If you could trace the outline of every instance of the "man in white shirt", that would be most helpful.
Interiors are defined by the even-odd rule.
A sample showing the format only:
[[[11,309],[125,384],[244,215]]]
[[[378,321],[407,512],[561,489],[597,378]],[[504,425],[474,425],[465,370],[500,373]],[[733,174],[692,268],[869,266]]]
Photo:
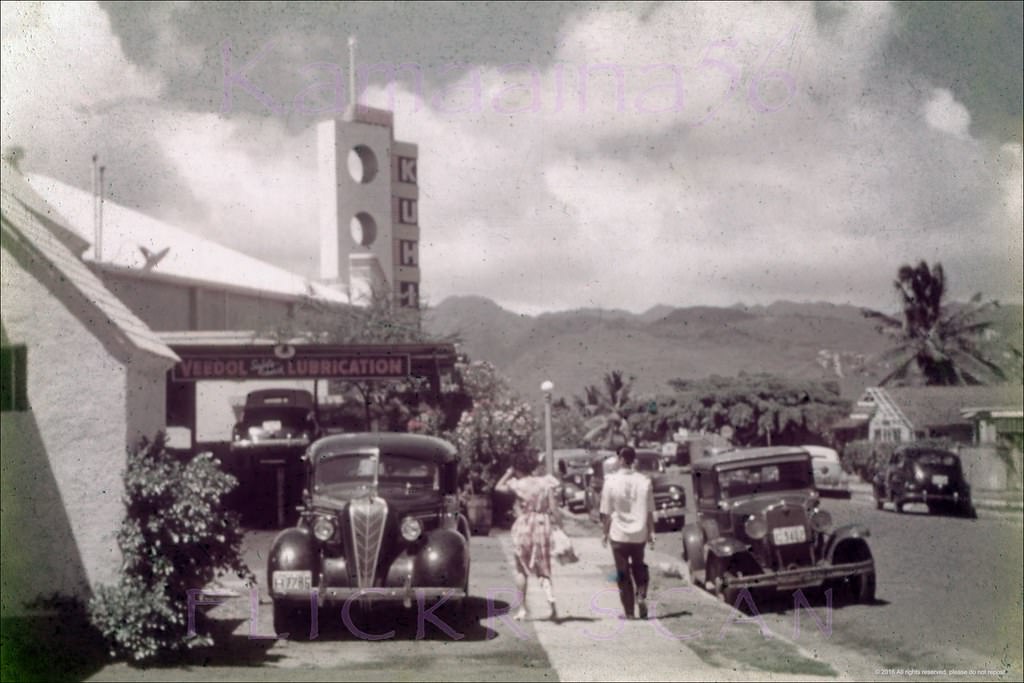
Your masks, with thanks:
[[[649,580],[648,568],[644,561],[644,544],[649,542],[653,550],[654,542],[654,502],[652,482],[649,478],[635,471],[636,451],[627,445],[619,451],[620,470],[606,477],[603,486],[600,509],[604,528],[603,546],[611,542],[621,602],[627,619],[634,619],[634,599],[638,605],[641,620],[647,618],[646,596]]]

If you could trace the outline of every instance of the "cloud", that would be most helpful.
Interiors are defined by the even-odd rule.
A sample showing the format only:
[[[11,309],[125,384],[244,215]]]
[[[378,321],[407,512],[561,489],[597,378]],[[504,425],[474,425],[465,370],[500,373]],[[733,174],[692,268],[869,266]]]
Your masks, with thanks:
[[[970,113],[964,105],[956,101],[949,90],[942,88],[935,88],[932,95],[924,107],[925,118],[929,126],[936,130],[960,137],[965,137],[969,129],[971,120]]]
[[[766,303],[777,298],[826,298],[876,306],[890,304],[892,275],[903,261],[942,260],[960,297],[979,290],[1005,298],[1020,298],[1021,146],[971,137],[971,115],[944,84],[885,57],[899,24],[892,8],[883,3],[837,5],[692,3],[652,5],[641,11],[610,5],[571,12],[543,31],[551,40],[528,54],[509,49],[473,55],[461,36],[460,69],[427,72],[421,93],[409,81],[372,84],[363,95],[365,103],[395,107],[396,137],[419,144],[423,293],[433,303],[453,294],[482,294],[522,312],[594,305],[641,311],[657,303],[698,304]],[[314,115],[298,112],[279,117],[239,91],[237,111],[220,114],[220,61],[187,41],[199,7],[157,11],[165,25],[147,32],[145,69],[123,55],[119,43],[138,53],[143,42],[118,36],[86,6],[81,41],[100,55],[98,68],[84,68],[63,98],[60,86],[49,93],[48,119],[37,124],[23,112],[7,123],[8,102],[21,113],[31,80],[54,71],[58,56],[36,59],[24,45],[13,55],[34,68],[8,82],[8,23],[5,15],[4,127],[31,141],[28,163],[47,164],[50,173],[87,183],[90,148],[74,130],[103,145],[122,201],[305,275],[318,275]],[[266,42],[279,34],[285,46],[257,76],[269,92],[293,96],[314,79],[296,70],[319,58],[292,39],[298,29],[256,19],[246,29]],[[310,45],[333,45],[335,62],[343,57],[327,28],[308,27]],[[392,59],[426,64],[444,46],[430,45],[431,51]],[[174,91],[192,70],[195,92]],[[220,31],[239,39],[239,16]],[[523,62],[522,55],[546,53],[546,57]],[[55,36],[60,17],[44,33]],[[206,28],[212,46],[218,30]]]

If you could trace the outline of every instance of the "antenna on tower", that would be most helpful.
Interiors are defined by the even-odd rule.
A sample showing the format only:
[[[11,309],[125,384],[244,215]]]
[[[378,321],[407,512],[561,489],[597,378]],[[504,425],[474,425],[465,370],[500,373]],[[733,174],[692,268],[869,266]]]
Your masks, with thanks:
[[[356,89],[356,60],[355,53],[357,41],[356,37],[353,35],[348,37],[349,57],[349,82],[350,104],[350,112],[354,117],[357,104],[358,96]]]

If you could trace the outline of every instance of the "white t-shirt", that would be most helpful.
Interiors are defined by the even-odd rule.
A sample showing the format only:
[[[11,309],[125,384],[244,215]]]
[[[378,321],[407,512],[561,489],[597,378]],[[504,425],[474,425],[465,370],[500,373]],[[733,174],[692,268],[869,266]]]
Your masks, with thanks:
[[[643,543],[647,541],[647,525],[648,515],[654,511],[654,500],[652,482],[648,477],[631,470],[624,469],[607,476],[603,486],[600,509],[601,514],[609,515],[611,519],[609,534],[610,540],[618,542]]]

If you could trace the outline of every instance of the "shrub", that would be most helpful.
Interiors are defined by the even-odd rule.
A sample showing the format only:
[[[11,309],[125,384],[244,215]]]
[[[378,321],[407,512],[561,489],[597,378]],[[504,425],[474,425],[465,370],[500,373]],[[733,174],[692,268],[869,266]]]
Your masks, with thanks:
[[[90,619],[106,639],[113,656],[144,660],[159,654],[213,643],[198,613],[195,637],[187,637],[187,590],[204,588],[215,578],[230,571],[251,581],[255,578],[240,556],[243,533],[236,513],[227,512],[220,501],[238,482],[222,470],[210,454],[201,454],[183,461],[166,451],[166,435],[160,431],[152,441],[144,439],[136,450],[130,451],[124,477],[126,515],[117,537],[123,560],[121,577],[117,585],[101,587],[89,604]]]

